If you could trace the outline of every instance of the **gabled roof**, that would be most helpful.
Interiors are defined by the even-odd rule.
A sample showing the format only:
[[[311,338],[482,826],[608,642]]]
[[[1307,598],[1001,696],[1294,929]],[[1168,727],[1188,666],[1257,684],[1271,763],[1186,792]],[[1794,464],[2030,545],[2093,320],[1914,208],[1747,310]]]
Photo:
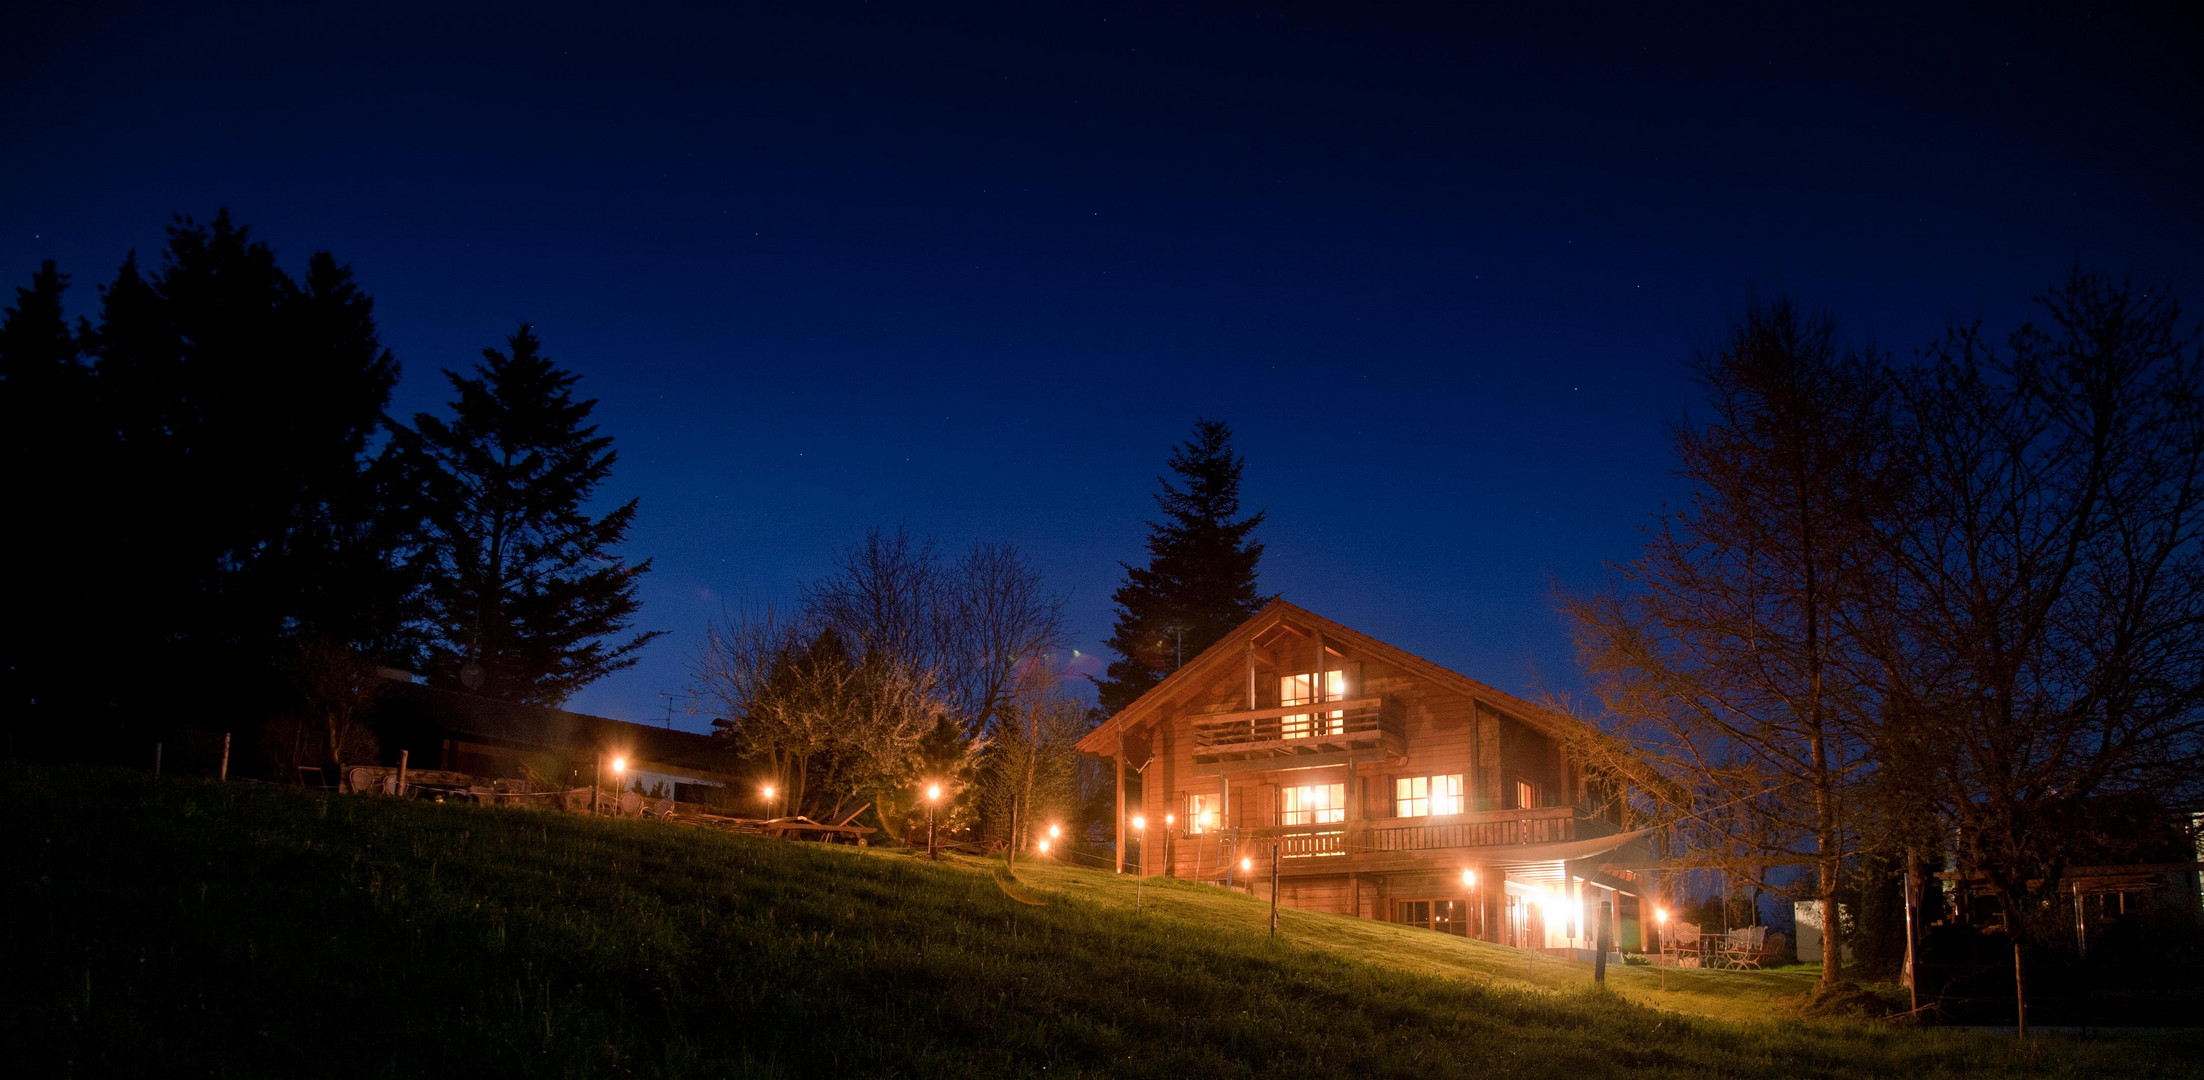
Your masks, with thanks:
[[[1381,660],[1427,681],[1455,691],[1520,720],[1549,737],[1568,744],[1601,743],[1610,751],[1625,750],[1614,737],[1575,719],[1512,695],[1278,598],[1080,740],[1076,748],[1091,755],[1105,757],[1114,754],[1117,738],[1159,718],[1170,708],[1243,663],[1242,654],[1247,644],[1281,624],[1321,635],[1326,645],[1360,657]],[[1669,786],[1648,767],[1631,779],[1647,786]]]

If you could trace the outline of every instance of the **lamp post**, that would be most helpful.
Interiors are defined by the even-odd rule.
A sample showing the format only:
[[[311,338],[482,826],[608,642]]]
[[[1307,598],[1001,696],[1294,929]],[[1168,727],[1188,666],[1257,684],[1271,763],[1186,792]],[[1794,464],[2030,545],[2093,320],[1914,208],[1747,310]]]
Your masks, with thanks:
[[[761,795],[769,818],[774,817],[774,800],[776,793],[776,788],[769,784],[761,787]]]
[[[927,854],[929,859],[938,859],[935,828],[936,810],[941,792],[939,784],[931,784],[927,790],[928,813],[928,843]]]
[[[1270,909],[1269,932],[1272,937],[1276,936],[1278,929],[1278,890],[1279,868],[1279,844],[1275,839],[1271,847],[1270,872]]]
[[[602,751],[596,757],[596,772],[593,778],[591,808],[592,815],[598,812],[600,795],[606,755]],[[618,775],[624,772],[627,760],[623,757],[613,757],[611,767],[617,781]]]
[[[1175,813],[1167,813],[1166,817],[1165,852],[1166,874],[1175,874],[1174,852],[1175,844]]]
[[[1474,870],[1465,868],[1462,872],[1462,880],[1465,892],[1469,902],[1474,904],[1478,915],[1478,936],[1481,941],[1485,934],[1485,919],[1484,906],[1476,897],[1475,891],[1476,885],[1476,875]]]
[[[1656,917],[1661,951],[1665,954],[1666,938],[1665,926],[1668,918],[1667,910],[1656,908]],[[1665,993],[1665,974],[1666,970],[1665,955],[1656,958],[1662,961],[1659,965],[1660,971],[1660,989]]]

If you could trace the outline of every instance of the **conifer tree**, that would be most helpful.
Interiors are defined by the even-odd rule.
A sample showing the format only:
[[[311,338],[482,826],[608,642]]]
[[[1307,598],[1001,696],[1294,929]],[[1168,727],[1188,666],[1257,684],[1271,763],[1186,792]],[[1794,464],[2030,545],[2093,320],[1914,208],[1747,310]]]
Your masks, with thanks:
[[[1179,479],[1158,478],[1163,491],[1154,496],[1164,515],[1161,522],[1149,522],[1149,561],[1145,568],[1122,564],[1126,578],[1111,598],[1119,610],[1113,633],[1106,643],[1117,655],[1098,684],[1101,708],[1114,715],[1172,671],[1252,616],[1266,600],[1257,588],[1257,565],[1264,546],[1251,538],[1265,512],[1239,518],[1239,490],[1243,461],[1232,453],[1230,427],[1220,420],[1198,419],[1192,438],[1176,447],[1168,465]]]
[[[83,459],[90,378],[63,312],[63,296],[68,280],[49,259],[33,276],[29,287],[16,287],[16,303],[0,315],[0,438],[5,438],[7,459],[19,465],[6,473],[4,505],[19,524],[8,544],[23,571],[10,588],[13,616],[5,621],[5,657],[0,659],[0,705],[10,724],[28,732],[44,721],[31,715],[42,705],[49,709],[72,682],[70,651],[81,647],[81,606],[70,601],[88,567],[82,561],[84,483],[67,465]],[[60,467],[36,467],[37,462],[54,463]]]
[[[380,499],[395,487],[371,478],[385,406],[400,369],[375,332],[371,301],[327,252],[311,255],[302,281],[284,272],[271,249],[224,212],[205,224],[182,218],[170,227],[158,270],[143,275],[133,254],[101,292],[99,321],[71,335],[61,320],[61,277],[49,269],[38,274],[7,342],[7,426],[16,433],[42,432],[36,455],[54,464],[15,493],[44,553],[38,560],[52,585],[25,591],[19,621],[44,635],[41,702],[151,724],[210,719],[245,720],[286,692],[272,670],[290,639],[309,632],[401,662],[410,585],[389,567],[408,537],[404,517],[385,515]],[[225,695],[176,695],[186,681],[226,685]],[[120,681],[108,675],[125,656],[135,677]]]
[[[638,606],[638,578],[651,567],[649,558],[631,566],[613,552],[635,519],[636,499],[595,518],[585,508],[616,462],[612,439],[586,420],[597,402],[571,394],[580,376],[552,365],[529,326],[508,337],[508,353],[486,347],[472,378],[445,371],[457,394],[450,422],[428,414],[416,415],[414,433],[427,487],[426,597],[435,636],[428,669],[432,680],[519,702],[555,706],[584,685],[636,662],[639,650],[660,632],[626,633]]]

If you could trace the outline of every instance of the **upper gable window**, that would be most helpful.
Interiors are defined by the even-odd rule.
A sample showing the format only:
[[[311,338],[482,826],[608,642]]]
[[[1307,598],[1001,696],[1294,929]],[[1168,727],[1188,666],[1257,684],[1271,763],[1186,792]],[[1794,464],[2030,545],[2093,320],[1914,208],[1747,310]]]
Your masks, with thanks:
[[[1346,673],[1343,669],[1323,672],[1322,695],[1317,694],[1319,685],[1316,673],[1304,673],[1284,676],[1280,680],[1280,706],[1289,707],[1343,699],[1346,692]],[[1320,712],[1289,714],[1281,717],[1281,737],[1287,739],[1318,737],[1337,733],[1341,728],[1342,711],[1335,710]]]

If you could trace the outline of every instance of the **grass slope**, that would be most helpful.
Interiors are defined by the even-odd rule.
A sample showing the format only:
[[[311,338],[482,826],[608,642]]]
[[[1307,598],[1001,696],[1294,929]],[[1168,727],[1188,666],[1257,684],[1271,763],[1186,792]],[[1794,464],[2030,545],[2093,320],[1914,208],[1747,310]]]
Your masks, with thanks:
[[[667,826],[149,778],[127,773],[0,766],[9,886],[0,892],[3,1034],[33,1075],[672,1076],[972,1075],[1754,1077],[2195,1075],[2204,1040],[2185,1034],[2131,1035],[2112,1042],[2046,1036],[2023,1048],[1986,1035],[1781,1021],[1775,999],[1799,987],[1785,976],[1684,975],[1664,997],[1642,970],[1611,971],[1616,992],[1589,992],[1583,968],[1393,926],[1287,911],[1281,940],[1262,934],[1266,910],[1250,898],[1176,883],[1143,887],[1137,913],[1130,879],[1054,866],[1020,867],[1017,880],[977,861],[937,864],[883,851],[794,845]]]

